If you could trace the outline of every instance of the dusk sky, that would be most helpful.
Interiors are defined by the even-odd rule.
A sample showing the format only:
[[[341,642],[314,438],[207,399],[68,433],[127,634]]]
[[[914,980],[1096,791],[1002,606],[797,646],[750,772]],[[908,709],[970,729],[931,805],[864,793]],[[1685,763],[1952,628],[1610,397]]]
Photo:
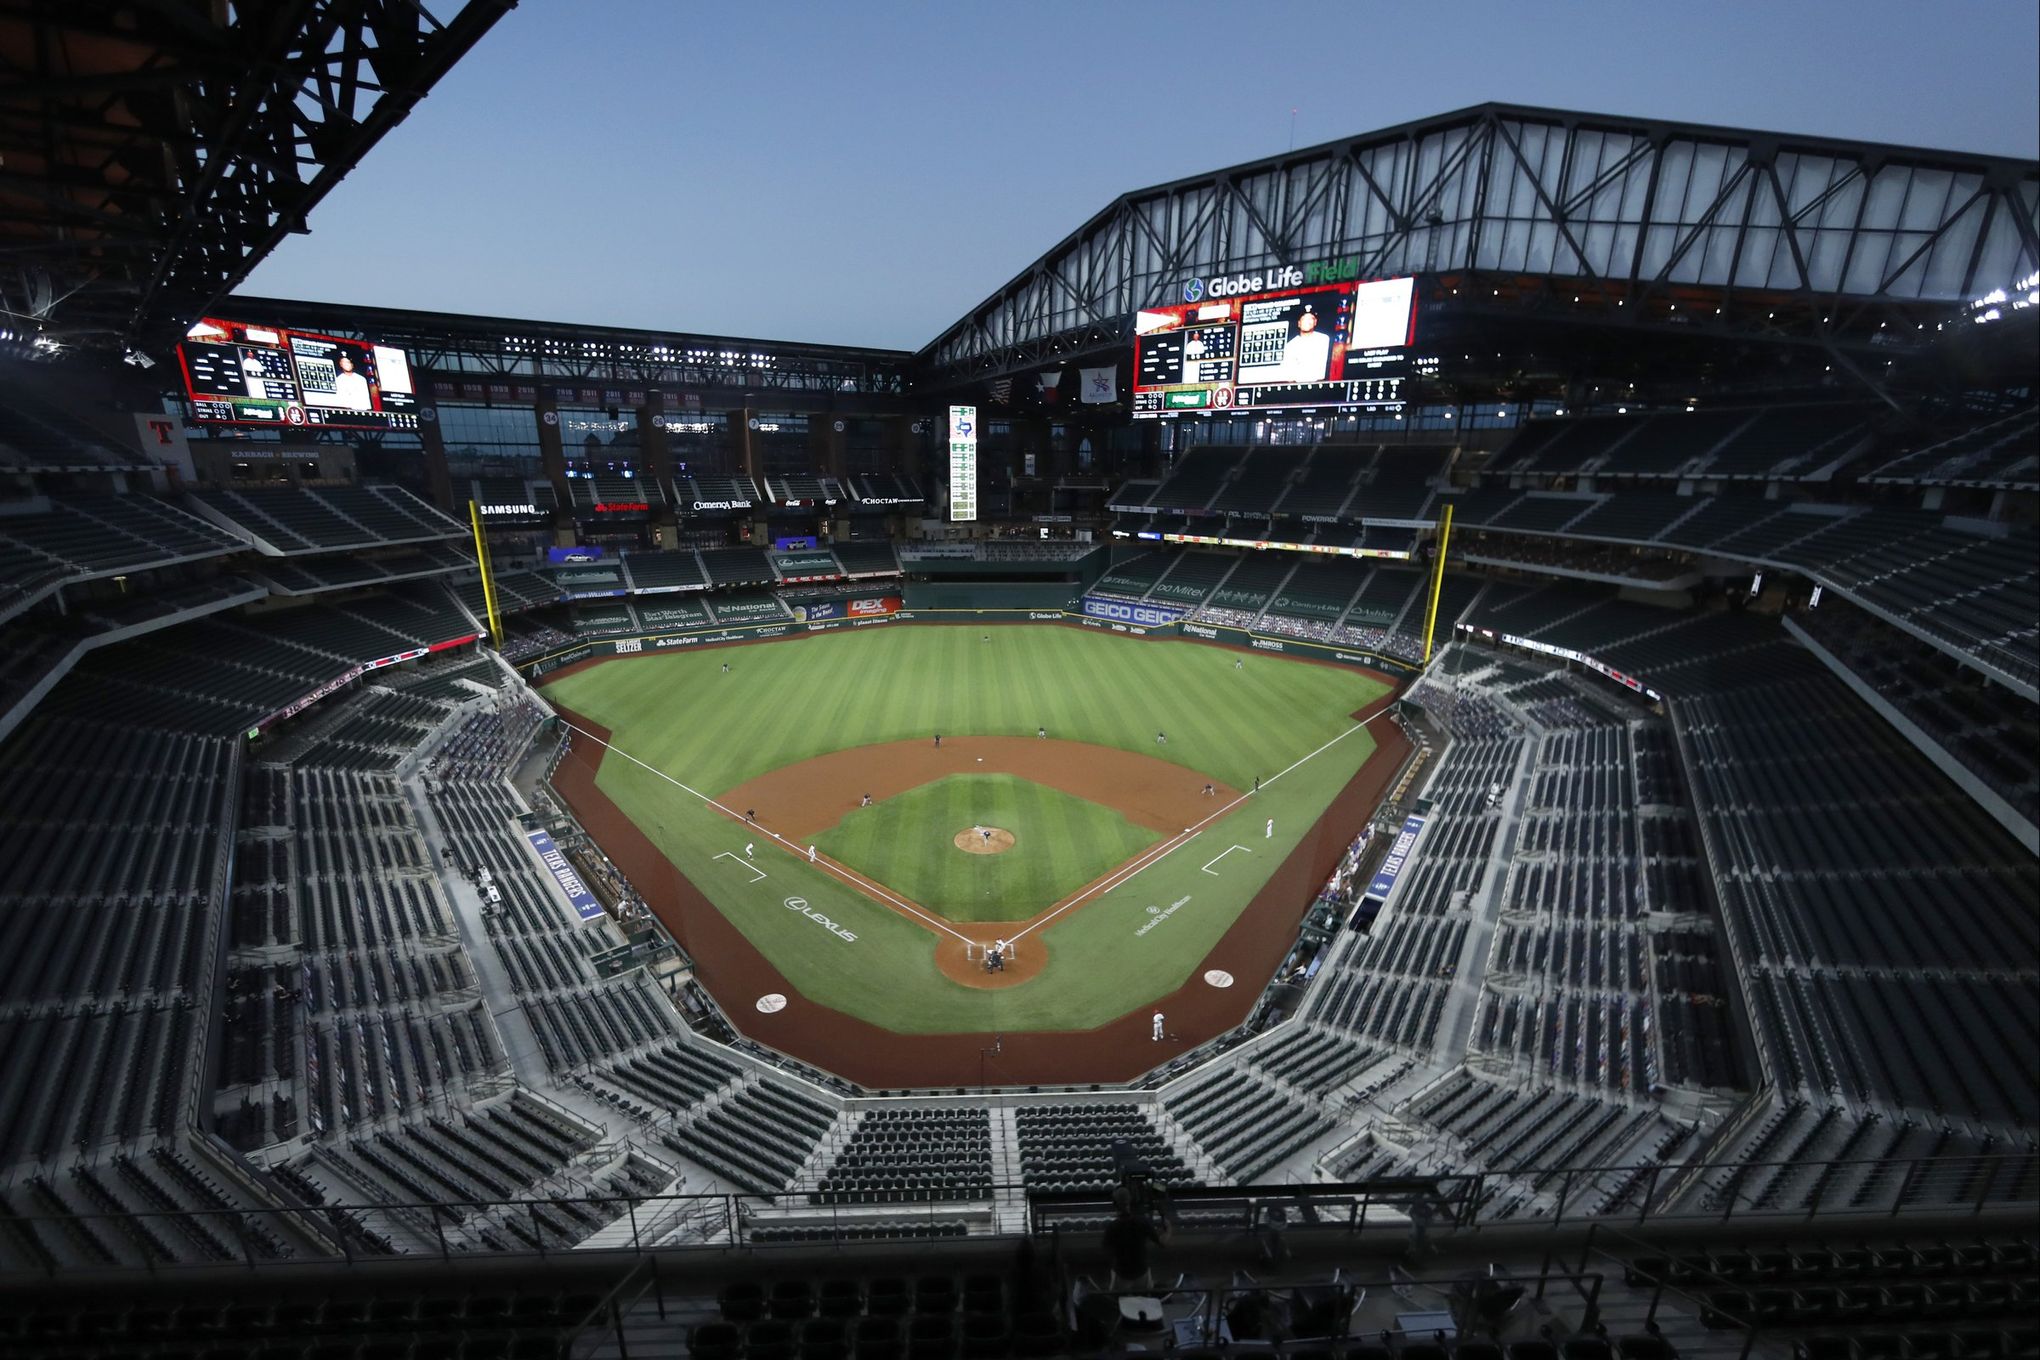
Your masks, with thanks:
[[[239,291],[314,300],[793,340],[918,348],[1121,192],[1278,153],[1293,145],[1310,145],[1492,100],[2032,157],[2040,150],[2040,5],[2031,0],[1849,0],[1845,3],[1105,3],[692,3],[687,0],[523,0],[312,215],[310,236],[289,238]]]

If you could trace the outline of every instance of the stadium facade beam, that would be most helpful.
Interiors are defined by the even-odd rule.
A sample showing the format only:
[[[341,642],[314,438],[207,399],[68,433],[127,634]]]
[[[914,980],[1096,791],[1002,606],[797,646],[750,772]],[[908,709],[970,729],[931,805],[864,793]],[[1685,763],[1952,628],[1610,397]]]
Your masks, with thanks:
[[[1117,340],[1138,308],[1179,302],[1188,277],[1326,259],[1356,259],[1364,277],[1544,279],[1611,323],[1720,315],[1719,327],[1740,339],[1898,352],[1924,318],[1950,317],[1974,297],[2032,272],[2040,262],[2040,164],[2025,159],[1489,104],[1122,195],[937,337],[916,356],[923,381],[933,387],[1006,376],[1040,362],[1075,336]]]
[[[214,308],[222,315],[396,345],[407,351],[415,368],[433,380],[490,379],[540,386],[551,383],[656,386],[733,395],[806,394],[845,397],[897,397],[905,391],[909,352],[868,348],[343,305],[235,295]]]
[[[0,186],[0,204],[27,196],[45,209],[41,221],[7,230],[17,274],[0,289],[0,307],[67,342],[166,346],[290,233],[305,231],[308,214],[516,0],[280,0],[276,4],[207,7],[182,0],[141,0],[120,6],[45,4],[0,16],[0,50],[36,55],[0,78],[0,131],[14,183]],[[114,245],[116,230],[149,236],[148,251],[77,249],[79,240]]]

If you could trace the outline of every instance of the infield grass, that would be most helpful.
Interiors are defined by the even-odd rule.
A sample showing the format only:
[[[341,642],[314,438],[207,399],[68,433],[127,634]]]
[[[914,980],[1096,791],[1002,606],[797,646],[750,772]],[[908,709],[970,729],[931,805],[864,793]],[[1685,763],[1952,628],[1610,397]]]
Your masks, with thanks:
[[[1156,832],[1133,824],[1116,811],[1010,774],[950,776],[854,811],[814,841],[827,855],[952,921],[1026,920],[1162,839]],[[996,855],[971,853],[954,845],[955,833],[980,826],[1001,828],[1015,835],[1012,848]]]
[[[1178,641],[1138,640],[1054,625],[977,627],[891,625],[760,645],[620,659],[548,682],[547,696],[610,729],[615,747],[598,776],[606,792],[805,996],[894,1031],[925,1033],[1089,1029],[1176,989],[1374,750],[1372,738],[1348,717],[1384,692],[1382,683],[1360,672]],[[970,988],[943,977],[933,951],[963,946],[860,894],[795,848],[762,839],[753,865],[739,862],[750,833],[701,800],[758,774],[838,749],[942,733],[1032,736],[1039,725],[1058,738],[1144,752],[1243,789],[1294,765],[1173,853],[1020,941],[1047,947],[1050,962],[1040,977],[1005,991]],[[782,903],[795,896],[858,936],[849,942]]]

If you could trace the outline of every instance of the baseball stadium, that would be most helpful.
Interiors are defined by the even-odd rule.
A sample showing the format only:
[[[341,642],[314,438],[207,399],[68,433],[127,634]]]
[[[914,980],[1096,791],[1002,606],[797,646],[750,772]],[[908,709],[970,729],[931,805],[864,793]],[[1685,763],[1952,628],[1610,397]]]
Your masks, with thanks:
[[[247,278],[438,84],[523,17],[496,0],[408,7],[324,0],[296,7],[24,4],[0,12],[0,238],[0,816],[14,855],[0,888],[0,1353],[53,1360],[453,1360],[673,1356],[785,1360],[1242,1353],[1379,1360],[2009,1360],[2040,1355],[2040,344],[2040,163],[1988,154],[1489,102],[1120,193],[913,351],[255,295]]]

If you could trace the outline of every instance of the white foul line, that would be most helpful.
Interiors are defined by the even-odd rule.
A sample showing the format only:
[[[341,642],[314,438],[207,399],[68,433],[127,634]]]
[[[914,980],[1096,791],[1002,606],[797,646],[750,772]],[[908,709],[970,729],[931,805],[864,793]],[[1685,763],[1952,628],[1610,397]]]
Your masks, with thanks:
[[[1251,854],[1251,850],[1247,847],[1235,843],[1203,866],[1201,872],[1214,876],[1218,876],[1211,866],[1217,863],[1227,855],[1235,851],[1244,851]]]
[[[560,721],[570,729],[670,783],[735,820],[752,827],[803,861],[807,858],[805,849],[701,792],[562,717]],[[967,944],[973,942],[970,937],[956,930],[946,922],[891,894],[882,887],[860,876],[855,879],[831,863],[817,860],[812,867],[831,873],[857,890],[878,898],[886,903]]]
[[[730,859],[734,860],[754,874],[752,883],[763,881],[768,876],[754,865],[748,857],[741,857],[731,852],[723,852],[711,857],[715,859]]]
[[[1208,815],[1186,831],[1145,853],[1098,883],[1045,914],[1015,934],[1011,939],[1016,940],[1049,923],[1065,912],[1087,900],[1122,885],[1194,839],[1207,824],[1228,814],[1253,794],[1238,794],[1231,802]],[[1393,710],[1393,704],[1385,704],[1378,712],[1341,733],[1261,782],[1259,787],[1264,788]]]

